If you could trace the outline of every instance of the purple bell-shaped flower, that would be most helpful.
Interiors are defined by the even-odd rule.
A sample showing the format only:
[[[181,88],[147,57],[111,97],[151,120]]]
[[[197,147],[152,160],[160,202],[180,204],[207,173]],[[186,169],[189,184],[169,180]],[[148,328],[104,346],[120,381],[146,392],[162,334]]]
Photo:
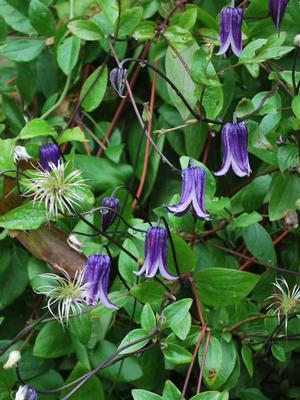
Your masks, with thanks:
[[[16,400],[36,400],[38,399],[37,392],[32,388],[26,385],[24,386],[20,386],[16,394],[15,399]]]
[[[110,210],[105,209],[101,210],[102,215],[101,226],[102,224],[102,229],[104,232],[112,225],[116,218],[118,211],[119,213],[120,207],[120,202],[117,198],[111,197],[105,197],[101,203],[101,207],[106,207],[112,209]]]
[[[280,27],[286,8],[289,0],[269,0],[269,9],[270,15],[273,21],[275,26],[278,33],[280,32]]]
[[[88,257],[87,264],[84,275],[83,281],[86,286],[85,292],[86,294],[86,299],[89,304],[95,305],[99,301],[106,307],[113,309],[118,309],[118,307],[113,304],[109,301],[108,296],[109,277],[111,265],[111,260],[109,256],[105,255],[99,255],[93,254]]]
[[[221,55],[225,54],[231,49],[234,54],[238,57],[242,54],[242,34],[243,10],[242,8],[234,7],[227,7],[222,9],[220,16],[220,51],[216,54]]]
[[[117,68],[112,69],[110,73],[110,81],[113,88],[121,98],[124,98],[124,91],[127,73],[127,69],[121,67],[117,67]]]
[[[201,218],[209,220],[209,214],[206,213],[205,204],[205,193],[206,173],[204,169],[200,167],[190,167],[183,170],[181,175],[183,180],[182,187],[182,191],[180,200],[177,204],[170,206],[165,206],[168,211],[176,216],[181,216],[187,213],[192,206],[192,208],[197,218]]]
[[[57,167],[61,156],[60,153],[59,146],[55,143],[51,143],[53,144],[49,144],[40,146],[40,163],[43,169],[49,172],[51,171],[50,163],[52,163]]]
[[[173,280],[179,279],[175,276],[171,275],[168,271],[167,265],[168,245],[168,234],[166,229],[161,227],[150,227],[147,232],[146,236],[145,247],[145,260],[143,265],[139,271],[134,273],[139,276],[144,274],[146,278],[152,278],[157,274],[158,270],[164,279]]]
[[[220,171],[213,173],[217,176],[221,176],[226,174],[231,167],[237,176],[242,177],[250,175],[251,171],[249,163],[249,159],[247,150],[248,140],[248,132],[247,128],[243,122],[239,123],[228,123],[224,125],[221,133],[222,139],[223,157],[223,161]]]

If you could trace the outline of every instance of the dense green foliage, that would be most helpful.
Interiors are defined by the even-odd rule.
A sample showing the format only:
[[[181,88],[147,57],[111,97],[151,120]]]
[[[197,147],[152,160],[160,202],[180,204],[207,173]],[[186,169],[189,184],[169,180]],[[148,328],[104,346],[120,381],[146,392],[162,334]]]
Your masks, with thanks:
[[[272,283],[284,276],[291,291],[300,276],[300,231],[298,227],[300,204],[300,107],[298,50],[293,38],[299,33],[299,0],[289,0],[279,36],[268,13],[268,0],[237,1],[236,6],[244,7],[243,52],[240,58],[218,56],[220,10],[231,2],[217,0],[0,0],[0,301],[0,400],[10,400],[21,384],[36,388],[40,400],[64,399],[75,385],[53,393],[47,393],[92,371],[87,382],[70,397],[75,400],[129,399],[140,400],[228,400],[300,399],[299,375],[300,321],[297,315],[298,299],[285,299]],[[81,315],[71,315],[69,323],[62,326],[47,310],[47,299],[37,291],[48,282],[42,273],[67,271],[71,277],[85,266],[87,257],[107,246],[113,260],[110,275],[109,298],[120,310],[112,310],[101,304],[85,309]],[[73,213],[49,217],[45,205],[19,193],[28,190],[25,178],[37,173],[40,147],[51,139],[59,144],[69,174],[78,169],[87,186],[77,186],[75,190],[80,199]],[[252,174],[242,179],[230,172],[218,178],[212,173],[219,170],[222,162],[221,131],[223,121],[232,123],[234,114],[245,122],[249,132],[248,149]],[[159,217],[166,218],[174,242],[169,241],[168,268],[171,273],[182,275],[176,282],[158,277],[151,279],[134,275],[143,263],[145,234],[150,222],[155,225]],[[182,185],[180,174],[170,168],[169,163],[181,170],[188,167],[190,159],[207,170],[205,201],[210,220],[195,219],[191,211],[181,217],[169,214],[163,205],[177,203]],[[165,163],[147,138],[128,95],[122,100],[110,86],[109,74],[119,61],[129,57],[142,58],[150,62],[154,69],[133,61],[127,63],[128,77],[137,107],[158,149],[168,159]],[[105,234],[92,229],[101,225],[100,205],[103,199],[121,185],[129,186],[131,194],[122,187],[115,195],[121,202],[120,214]],[[170,79],[197,115],[215,121],[210,123],[198,121],[155,68]],[[31,159],[19,161],[17,173],[13,155],[15,146],[24,146]],[[21,350],[18,368],[3,368],[11,350]],[[141,199],[137,203],[132,193]],[[89,225],[80,219],[84,215]]]

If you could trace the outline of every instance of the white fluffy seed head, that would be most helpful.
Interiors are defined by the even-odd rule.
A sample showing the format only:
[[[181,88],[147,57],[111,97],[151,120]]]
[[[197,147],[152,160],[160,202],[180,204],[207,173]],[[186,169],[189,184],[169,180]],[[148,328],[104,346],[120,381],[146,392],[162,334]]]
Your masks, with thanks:
[[[4,369],[8,369],[16,367],[18,363],[21,358],[21,354],[19,351],[15,350],[16,351],[11,351],[9,354],[8,360],[6,362],[3,366]]]
[[[31,159],[31,157],[28,153],[25,147],[21,146],[15,146],[12,152],[13,154],[13,159],[15,164],[19,162],[21,160],[27,160]]]
[[[297,34],[294,38],[294,42],[297,47],[300,47],[300,34]]]

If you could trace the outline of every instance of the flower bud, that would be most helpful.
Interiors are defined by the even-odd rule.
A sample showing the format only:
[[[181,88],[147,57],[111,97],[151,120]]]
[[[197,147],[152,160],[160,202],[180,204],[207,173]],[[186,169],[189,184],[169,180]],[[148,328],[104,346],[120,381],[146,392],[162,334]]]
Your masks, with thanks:
[[[125,69],[121,67],[118,67],[111,70],[110,75],[110,81],[113,88],[118,94],[121,98],[125,97],[123,93],[124,91],[127,73],[127,69]]]
[[[111,197],[105,197],[102,202],[101,206],[104,207],[110,208],[112,210],[105,209],[101,210],[102,214],[102,220],[101,224],[102,226],[102,230],[105,231],[112,225],[115,220],[120,208],[120,203],[118,199]]]
[[[57,168],[60,158],[60,151],[58,145],[55,143],[51,144],[45,145],[40,146],[40,163],[43,169],[49,172],[51,171],[50,163],[53,163]]]

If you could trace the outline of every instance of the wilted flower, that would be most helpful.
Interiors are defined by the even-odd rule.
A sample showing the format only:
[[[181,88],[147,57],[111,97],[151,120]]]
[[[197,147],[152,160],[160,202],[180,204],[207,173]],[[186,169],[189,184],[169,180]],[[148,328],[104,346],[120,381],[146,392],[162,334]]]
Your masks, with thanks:
[[[82,253],[82,247],[85,245],[77,239],[76,235],[71,233],[68,237],[67,240],[68,245],[72,248],[79,253]]]
[[[13,159],[15,164],[19,162],[21,160],[27,160],[31,159],[31,157],[28,153],[25,147],[21,146],[15,146],[13,150]]]
[[[213,173],[217,176],[225,175],[231,167],[236,175],[240,177],[249,176],[251,172],[248,155],[247,149],[248,141],[248,132],[247,128],[243,122],[239,123],[228,123],[223,126],[222,133],[223,162],[220,171]]]
[[[118,199],[113,197],[105,197],[101,203],[101,207],[106,207],[111,209],[112,210],[103,209],[101,210],[102,216],[102,222],[101,220],[102,229],[104,232],[112,225],[115,220],[117,215],[116,212],[118,213],[120,208],[120,203]]]
[[[4,369],[8,369],[16,367],[21,358],[21,354],[20,351],[14,350],[9,353],[9,357],[5,364],[3,366]]]
[[[51,167],[50,164],[54,164],[57,167],[59,163],[60,157],[60,151],[58,145],[55,143],[51,143],[53,144],[49,144],[40,146],[40,163],[43,169],[49,172],[51,171]]]
[[[66,174],[66,170],[67,164],[65,164],[60,160],[57,166],[51,162],[49,163],[50,171],[44,170],[42,171],[37,169],[31,174],[31,178],[24,179],[24,184],[26,184],[26,189],[23,195],[33,197],[34,202],[44,203],[47,212],[47,216],[49,220],[57,218],[59,213],[64,214],[66,211],[72,214],[74,205],[80,205],[82,199],[79,193],[87,186],[80,177],[81,171],[76,170],[67,175]]]
[[[226,53],[231,48],[232,52],[238,57],[242,54],[242,34],[243,10],[242,8],[234,7],[227,7],[222,9],[220,16],[220,40],[221,44],[219,52],[216,54],[221,55]]]
[[[119,67],[112,69],[110,73],[110,81],[113,88],[118,94],[121,98],[126,98],[123,94],[125,86],[126,78],[128,70],[123,68],[124,67]]]
[[[53,273],[45,273],[38,276],[48,281],[48,285],[41,286],[35,291],[39,294],[45,294],[48,298],[47,307],[49,311],[60,324],[68,323],[70,315],[70,313],[75,314],[81,313],[82,309],[88,305],[87,301],[85,300],[87,287],[88,286],[84,281],[84,277],[85,269],[76,271],[74,278],[72,279],[68,273],[63,268],[59,268],[63,275],[63,277]]]
[[[195,214],[198,218],[203,218],[207,220],[209,219],[209,215],[206,213],[205,206],[205,193],[206,173],[204,169],[200,167],[191,167],[183,170],[181,175],[183,180],[181,198],[178,204],[171,206],[165,206],[169,212],[177,216],[180,216],[184,214],[192,207]]]
[[[270,14],[275,26],[278,33],[280,32],[280,26],[289,0],[269,0],[269,10]]]
[[[87,261],[87,265],[85,269],[83,280],[85,284],[85,297],[88,304],[95,305],[99,300],[106,307],[113,309],[119,309],[109,301],[108,296],[109,277],[111,264],[111,260],[109,256],[105,255],[98,255],[94,254],[89,256]]]
[[[16,394],[15,399],[16,400],[36,400],[38,399],[37,392],[32,388],[26,385],[24,386],[20,386]]]
[[[134,273],[139,276],[143,274],[148,278],[152,278],[157,274],[158,270],[162,276],[166,279],[171,280],[175,280],[179,278],[172,275],[168,272],[167,264],[168,246],[168,234],[166,228],[156,227],[150,227],[147,232],[146,236],[145,247],[145,260],[143,265],[139,271]]]
[[[285,328],[287,332],[287,328],[288,318],[289,314],[295,312],[295,311],[299,305],[300,299],[300,289],[299,285],[294,285],[294,286],[291,292],[287,282],[284,278],[277,279],[273,284],[278,291],[280,291],[267,298],[275,300],[268,308],[276,307],[274,314],[278,315],[279,322],[282,316],[283,316],[285,320]]]

